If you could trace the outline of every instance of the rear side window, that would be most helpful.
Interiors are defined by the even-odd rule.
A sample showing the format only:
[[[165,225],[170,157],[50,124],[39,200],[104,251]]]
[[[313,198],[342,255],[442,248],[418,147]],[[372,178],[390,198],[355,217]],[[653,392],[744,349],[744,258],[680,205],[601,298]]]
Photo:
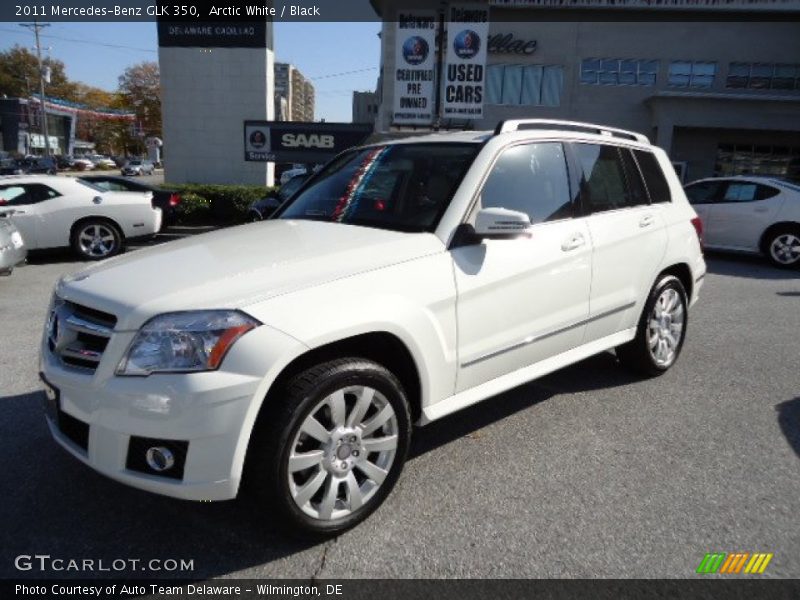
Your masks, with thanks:
[[[671,195],[668,183],[666,179],[655,155],[651,152],[639,150],[633,150],[634,154],[640,170],[644,178],[649,194],[651,203],[671,202]]]
[[[757,188],[757,184],[748,182],[733,182],[728,184],[727,188],[722,199],[723,202],[748,202],[756,200]]]
[[[757,185],[756,200],[763,200],[771,198],[779,194],[781,190],[765,185]]]
[[[30,184],[26,186],[30,198],[35,202],[39,202],[58,197],[61,195],[50,187],[42,184]]]
[[[481,207],[486,208],[502,208],[527,213],[533,224],[572,217],[572,205],[566,159],[563,146],[559,143],[540,143],[520,145],[505,150],[497,160],[484,186],[481,196]]]
[[[630,186],[619,149],[613,146],[580,143],[574,145],[576,156],[581,167],[583,175],[581,186],[581,199],[584,210],[589,214],[631,207],[644,203],[641,192]]]

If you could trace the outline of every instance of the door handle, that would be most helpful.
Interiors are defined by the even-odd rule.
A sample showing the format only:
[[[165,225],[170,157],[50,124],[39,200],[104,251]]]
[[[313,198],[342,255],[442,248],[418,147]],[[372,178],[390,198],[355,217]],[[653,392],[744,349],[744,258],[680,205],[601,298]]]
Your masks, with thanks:
[[[764,213],[768,212],[768,208],[766,207],[759,207],[761,208],[756,208],[755,207],[754,212],[759,213]]]
[[[13,212],[15,213],[13,214],[26,214],[26,211],[22,210],[17,210],[16,208]]]
[[[655,220],[653,216],[652,215],[648,215],[644,217],[639,221],[639,227],[644,228],[648,227],[654,224]]]
[[[583,234],[579,233],[575,233],[562,243],[561,247],[562,251],[568,252],[584,245],[585,241]]]

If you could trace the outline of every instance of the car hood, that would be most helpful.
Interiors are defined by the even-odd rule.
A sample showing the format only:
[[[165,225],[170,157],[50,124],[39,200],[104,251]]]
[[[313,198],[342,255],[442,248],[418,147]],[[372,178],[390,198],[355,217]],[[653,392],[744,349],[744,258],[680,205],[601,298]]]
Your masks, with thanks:
[[[61,280],[57,287],[58,294],[64,299],[117,315],[117,330],[135,329],[153,315],[165,312],[205,308],[243,308],[275,296],[443,251],[444,246],[435,235],[427,233],[405,233],[334,223],[297,220],[273,220],[224,229],[133,252],[99,263]]]

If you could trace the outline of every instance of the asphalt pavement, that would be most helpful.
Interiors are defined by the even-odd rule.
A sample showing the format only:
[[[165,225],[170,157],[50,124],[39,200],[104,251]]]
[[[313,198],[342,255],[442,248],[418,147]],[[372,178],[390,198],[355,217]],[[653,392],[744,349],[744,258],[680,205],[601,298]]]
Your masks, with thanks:
[[[0,281],[0,454],[4,466],[0,515],[0,577],[75,576],[71,573],[16,571],[15,556],[39,553],[67,559],[192,559],[194,570],[187,573],[99,573],[114,576],[343,578],[348,577],[639,577],[692,577],[706,552],[774,552],[764,577],[800,577],[800,272],[782,272],[755,258],[712,256],[701,300],[691,314],[687,342],[677,365],[660,379],[640,380],[618,367],[612,353],[602,354],[415,431],[411,457],[392,496],[368,521],[338,538],[321,543],[298,542],[281,536],[270,527],[268,517],[237,501],[212,504],[182,502],[131,489],[102,477],[76,461],[50,439],[41,408],[37,368],[38,342],[51,289],[57,277],[82,267],[65,254],[39,258]]]

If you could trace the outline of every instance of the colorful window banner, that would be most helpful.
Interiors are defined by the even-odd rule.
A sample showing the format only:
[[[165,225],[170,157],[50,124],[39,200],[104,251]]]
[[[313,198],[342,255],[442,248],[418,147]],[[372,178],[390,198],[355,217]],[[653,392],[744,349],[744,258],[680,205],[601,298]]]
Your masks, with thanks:
[[[456,4],[448,6],[447,15],[447,46],[443,77],[442,117],[446,119],[462,119],[471,120],[483,118],[484,91],[489,27],[489,9],[487,4]]]
[[[435,11],[417,11],[413,13],[398,13],[397,17],[395,37],[394,100],[392,122],[397,125],[430,125],[434,118],[434,85],[435,77],[437,17]]]

